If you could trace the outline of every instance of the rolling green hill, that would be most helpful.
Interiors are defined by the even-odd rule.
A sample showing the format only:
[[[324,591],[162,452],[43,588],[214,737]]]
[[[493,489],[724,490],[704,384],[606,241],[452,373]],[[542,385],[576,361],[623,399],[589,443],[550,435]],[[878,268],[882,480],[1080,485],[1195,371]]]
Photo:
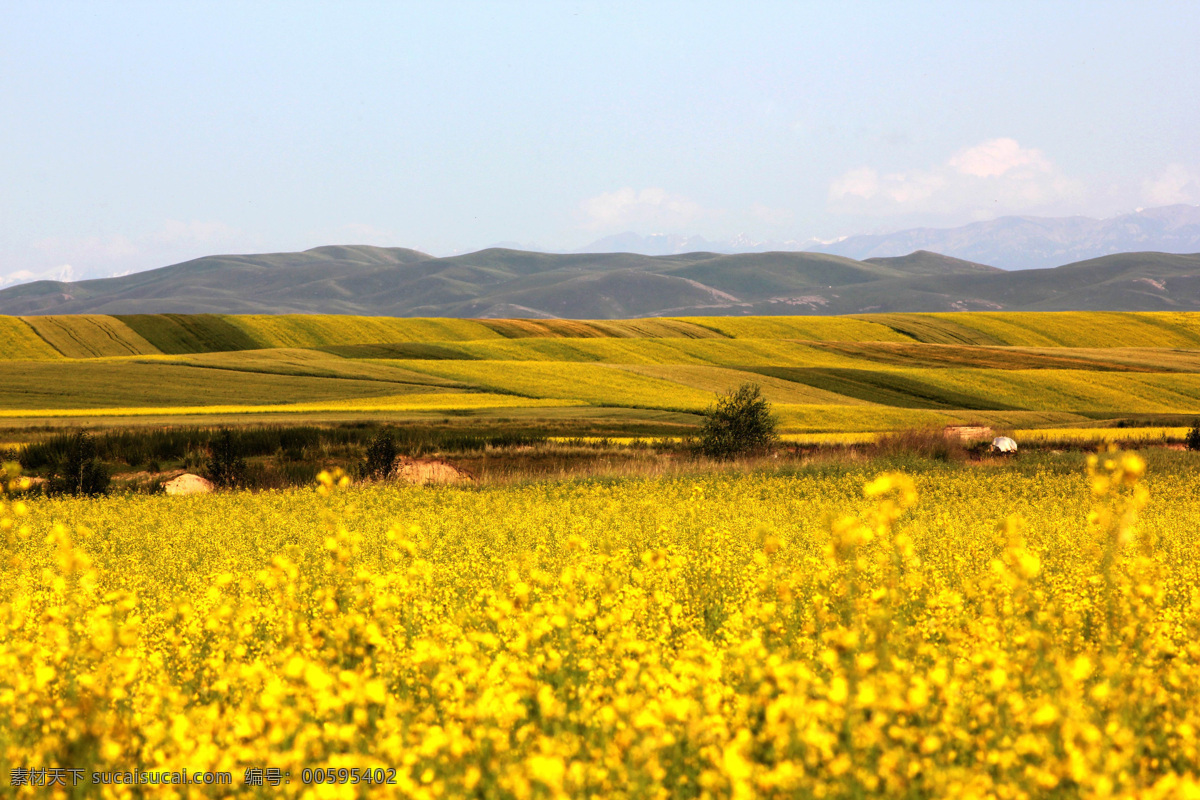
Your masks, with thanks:
[[[615,320],[642,317],[839,315],[864,313],[1053,310],[1200,310],[1200,254],[1124,253],[1049,269],[1010,272],[921,250],[904,257],[854,259],[818,253],[778,252],[729,255],[702,253],[652,257],[629,253],[546,254],[496,248],[441,259],[401,248],[347,246],[318,248],[300,253],[207,257],[169,267],[115,278],[68,283],[42,281],[0,290],[0,314],[31,316],[73,314],[115,314],[136,334],[165,352],[198,348],[248,348],[261,343],[254,331],[220,328],[213,318],[190,322],[192,329],[182,329],[182,316],[202,314],[272,315],[292,313],[408,317]]]
[[[991,273],[997,271],[994,267],[925,250],[917,250],[905,256],[891,257],[875,257],[862,259],[865,263],[896,267],[911,275],[924,274],[979,273]]]

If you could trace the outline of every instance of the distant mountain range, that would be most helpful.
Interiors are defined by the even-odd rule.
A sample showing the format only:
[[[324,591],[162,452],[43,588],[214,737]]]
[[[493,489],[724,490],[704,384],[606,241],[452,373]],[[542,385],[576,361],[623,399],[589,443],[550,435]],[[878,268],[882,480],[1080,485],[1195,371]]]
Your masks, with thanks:
[[[725,242],[663,234],[642,236],[630,232],[606,237],[583,248],[580,252],[632,252],[651,255],[668,255],[699,251],[731,254],[776,251],[809,251],[841,255],[856,259],[898,256],[924,249],[1011,270],[1048,267],[1123,252],[1155,251],[1173,253],[1200,253],[1200,206],[1175,205],[1143,210],[1106,219],[1082,217],[1055,218],[1010,216],[953,228],[916,228],[886,234],[850,236],[836,241],[755,241],[743,236]]]
[[[41,281],[0,290],[0,315],[100,313],[320,313],[407,316],[572,318],[605,319],[647,316],[832,314],[899,311],[1039,310],[1200,310],[1200,256],[1142,252],[1111,255],[1054,268],[1007,272],[988,265],[922,250],[898,257],[853,258],[812,252],[777,252],[724,255],[705,251],[655,257],[631,253],[549,254],[496,248],[440,259],[410,249],[331,245],[297,253],[213,256],[126,276],[76,282]]]

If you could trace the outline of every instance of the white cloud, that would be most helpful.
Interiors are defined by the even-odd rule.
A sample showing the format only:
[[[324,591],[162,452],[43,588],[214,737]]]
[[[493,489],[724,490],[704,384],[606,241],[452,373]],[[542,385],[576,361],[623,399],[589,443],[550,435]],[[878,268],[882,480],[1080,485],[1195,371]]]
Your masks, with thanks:
[[[1146,201],[1153,205],[1190,204],[1200,203],[1200,177],[1183,165],[1178,163],[1169,165],[1155,177],[1143,182],[1143,194]]]
[[[830,188],[830,197],[836,199],[853,198],[872,199],[880,192],[879,174],[875,170],[869,167],[861,167],[849,171],[833,181]]]
[[[1016,140],[1009,138],[999,138],[984,142],[973,147],[962,150],[947,162],[949,166],[961,174],[984,178],[1001,176],[1014,170],[1025,168],[1040,173],[1053,172],[1053,166],[1040,150],[1022,148]]]
[[[42,280],[48,280],[68,282],[75,280],[75,270],[69,263],[51,268],[42,270],[18,270],[11,273],[0,275],[0,287],[12,284],[25,283]]]
[[[583,201],[581,207],[585,220],[585,227],[594,230],[612,230],[633,228],[661,230],[673,230],[687,225],[709,214],[702,206],[686,197],[669,193],[663,189],[654,187],[637,190],[631,187],[625,187],[614,191],[601,194]]]
[[[1083,194],[1082,183],[1064,175],[1040,150],[1022,147],[1014,138],[996,138],[959,151],[941,164],[926,169],[881,174],[869,165],[850,170],[831,182],[828,196],[831,208],[836,212],[875,215],[929,214],[975,217],[993,216],[998,213],[1045,211],[1079,199]]]

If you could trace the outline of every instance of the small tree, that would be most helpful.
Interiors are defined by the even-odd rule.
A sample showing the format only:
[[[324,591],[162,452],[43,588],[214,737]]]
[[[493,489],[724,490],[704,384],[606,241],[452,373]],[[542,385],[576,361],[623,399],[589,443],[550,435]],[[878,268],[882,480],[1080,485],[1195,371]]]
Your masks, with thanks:
[[[381,430],[374,438],[368,447],[366,461],[363,467],[364,476],[373,479],[385,479],[391,476],[395,468],[395,461],[398,454],[395,439],[390,430]]]
[[[769,403],[762,397],[760,388],[757,384],[745,383],[737,389],[720,396],[713,407],[707,411],[700,438],[700,446],[703,453],[711,457],[725,459],[740,455],[766,451],[777,442],[777,422],[770,411]]]
[[[68,440],[64,459],[55,468],[54,473],[48,482],[48,491],[53,494],[67,494],[77,496],[96,496],[104,494],[109,487],[110,479],[107,469],[97,457],[97,449],[94,441],[90,435],[82,431],[77,431]]]
[[[1194,420],[1192,428],[1188,432],[1185,441],[1188,450],[1195,451],[1200,450],[1200,420]]]
[[[243,485],[246,477],[247,465],[230,430],[223,427],[219,434],[209,445],[210,455],[207,465],[208,479],[218,486],[227,488]]]

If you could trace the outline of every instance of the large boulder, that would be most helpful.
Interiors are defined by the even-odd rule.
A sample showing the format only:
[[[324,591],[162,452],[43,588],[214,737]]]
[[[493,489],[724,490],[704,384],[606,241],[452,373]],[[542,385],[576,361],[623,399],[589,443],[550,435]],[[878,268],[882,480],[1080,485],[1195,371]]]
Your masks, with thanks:
[[[1001,436],[993,439],[990,450],[993,452],[1005,454],[1015,454],[1018,449],[1017,443],[1012,438]]]
[[[213,493],[215,487],[213,483],[198,475],[186,473],[164,484],[164,490],[167,495],[188,495]]]

